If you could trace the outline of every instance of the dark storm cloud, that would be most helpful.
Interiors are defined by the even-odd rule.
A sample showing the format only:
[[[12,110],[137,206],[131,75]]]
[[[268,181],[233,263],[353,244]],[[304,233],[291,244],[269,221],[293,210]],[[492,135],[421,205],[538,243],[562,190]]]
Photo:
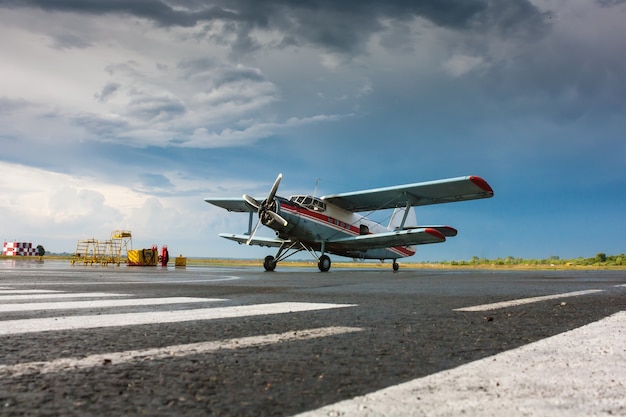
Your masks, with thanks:
[[[203,57],[203,58],[184,60],[177,65],[178,69],[181,70],[181,75],[183,79],[197,79],[202,81],[206,81],[212,77],[213,71],[217,68],[219,64],[210,58]]]
[[[126,121],[119,119],[108,119],[92,114],[83,114],[74,116],[72,120],[74,124],[83,128],[101,138],[110,139],[115,138],[120,134],[128,129],[129,125]]]
[[[19,110],[28,107],[32,106],[33,104],[26,101],[22,99],[12,99],[5,97],[0,97],[0,114],[9,114],[16,110]]]
[[[0,0],[0,7],[35,7],[50,11],[57,11],[97,15],[110,14],[128,15],[149,20],[160,26],[173,26],[192,27],[204,22],[206,30],[210,30],[213,22],[223,22],[222,31],[235,37],[230,40],[233,50],[243,52],[258,49],[257,41],[250,35],[255,28],[279,31],[284,38],[275,46],[294,45],[312,43],[337,52],[357,52],[372,34],[382,30],[381,19],[401,21],[421,17],[437,25],[455,30],[464,30],[484,32],[494,31],[503,36],[535,35],[545,33],[546,25],[545,16],[528,0],[363,0],[357,1],[311,0],[296,1],[284,0],[247,0],[177,1],[167,3],[155,0],[122,1],[118,0],[65,1],[29,0],[18,1]],[[226,43],[227,35],[218,39],[213,32],[210,39]],[[605,2],[614,2],[617,0],[597,0]]]
[[[267,80],[260,70],[253,68],[240,65],[238,66],[227,66],[222,64],[218,64],[212,60],[205,58],[186,60],[179,63],[178,68],[182,71],[184,79],[193,79],[199,81],[210,81],[216,86],[234,82],[240,82],[246,80],[257,83],[267,82]]]
[[[100,102],[106,102],[121,86],[120,84],[116,83],[109,83],[105,85],[100,93],[96,93],[95,96]]]
[[[24,7],[36,7],[46,11],[56,11],[97,15],[108,14],[123,14],[151,20],[162,26],[182,26],[186,27],[193,26],[199,22],[225,18],[234,20],[238,17],[231,12],[209,4],[196,11],[184,11],[176,9],[162,1],[154,0],[137,0],[133,1],[117,0],[109,0],[105,1],[93,0],[78,1],[70,0],[51,1],[43,0],[26,0],[22,1],[2,0],[0,5],[13,8]]]
[[[609,7],[618,5],[626,3],[626,0],[596,0],[597,3],[602,6]]]
[[[142,98],[131,101],[129,108],[131,115],[140,119],[148,121],[159,121],[170,120],[184,114],[186,111],[185,106],[177,99],[162,97],[142,97]]]
[[[53,36],[54,40],[53,47],[57,49],[68,49],[77,48],[79,49],[91,47],[93,45],[83,37],[72,34],[62,34]]]

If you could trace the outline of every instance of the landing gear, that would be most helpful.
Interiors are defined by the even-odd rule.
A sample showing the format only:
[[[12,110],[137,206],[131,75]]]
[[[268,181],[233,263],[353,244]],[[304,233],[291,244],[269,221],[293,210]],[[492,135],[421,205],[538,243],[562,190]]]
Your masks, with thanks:
[[[265,270],[269,272],[274,271],[278,263],[301,251],[308,251],[314,258],[318,260],[318,267],[321,272],[328,272],[331,266],[331,260],[328,256],[324,254],[324,245],[322,245],[321,256],[318,257],[313,247],[307,245],[300,241],[285,241],[278,250],[276,256],[269,255],[264,258],[263,265]]]
[[[326,255],[321,255],[318,261],[318,267],[321,272],[328,272],[331,266],[331,262],[330,258]]]
[[[273,256],[269,255],[264,258],[264,262],[263,264],[266,271],[270,272],[275,270],[277,263],[276,259]]]
[[[394,272],[397,272],[399,269],[399,265],[396,260],[393,260],[392,267]]]

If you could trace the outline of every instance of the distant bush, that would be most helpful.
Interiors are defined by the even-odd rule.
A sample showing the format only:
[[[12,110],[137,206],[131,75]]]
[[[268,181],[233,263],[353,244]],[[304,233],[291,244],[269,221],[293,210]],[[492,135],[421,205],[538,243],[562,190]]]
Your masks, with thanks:
[[[545,259],[529,259],[517,258],[510,256],[503,258],[489,259],[472,256],[469,261],[461,260],[434,262],[440,264],[457,266],[458,265],[489,265],[508,266],[506,265],[517,266],[523,265],[532,266],[622,266],[626,266],[626,255],[622,254],[609,256],[604,253],[598,253],[595,257],[585,258],[581,257],[573,259],[562,259],[558,256],[551,256]]]

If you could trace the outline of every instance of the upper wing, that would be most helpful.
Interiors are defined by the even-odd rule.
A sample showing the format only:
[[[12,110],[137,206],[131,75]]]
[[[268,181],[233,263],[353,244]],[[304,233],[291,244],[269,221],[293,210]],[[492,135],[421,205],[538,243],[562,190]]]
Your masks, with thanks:
[[[416,206],[435,204],[492,197],[494,193],[489,184],[482,178],[475,176],[462,177],[426,182],[374,189],[325,196],[321,199],[351,212],[357,212],[402,207],[407,205]]]
[[[344,238],[330,241],[326,244],[339,246],[345,250],[364,250],[378,248],[385,248],[397,246],[406,246],[422,244],[427,244],[444,242],[446,239],[443,233],[438,230],[431,228],[416,228],[397,231],[364,235]]]
[[[248,204],[243,198],[221,198],[205,198],[204,201],[208,203],[212,204],[225,209],[229,211],[240,212],[256,212],[257,210],[253,207]]]

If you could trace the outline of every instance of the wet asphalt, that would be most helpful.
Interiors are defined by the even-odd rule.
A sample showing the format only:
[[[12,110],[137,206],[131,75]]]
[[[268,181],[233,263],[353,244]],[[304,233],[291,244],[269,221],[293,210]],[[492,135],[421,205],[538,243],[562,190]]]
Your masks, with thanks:
[[[351,305],[342,308],[202,320],[82,329],[18,333],[0,336],[0,366],[35,362],[211,341],[222,341],[281,333],[298,333],[311,329],[343,326],[360,330],[311,339],[298,339],[261,345],[155,359],[147,358],[120,364],[110,361],[89,369],[66,369],[44,374],[34,372],[17,375],[0,371],[0,411],[4,415],[51,415],[284,416],[299,413],[455,367],[567,331],[626,310],[626,271],[532,271],[416,269],[402,268],[395,274],[390,269],[334,268],[323,274],[315,268],[280,267],[273,273],[263,272],[261,267],[232,268],[196,267],[185,268],[73,266],[60,262],[26,262],[0,261],[0,290],[52,290],[64,293],[128,294],[131,298],[196,297],[222,300],[207,303],[154,306],[102,307],[98,308],[3,312],[1,321],[121,313],[175,311],[198,308],[260,305],[289,302]],[[461,312],[454,309],[496,302],[592,289],[604,291],[575,297],[544,301],[484,312]],[[8,299],[0,304],[25,303]]]

